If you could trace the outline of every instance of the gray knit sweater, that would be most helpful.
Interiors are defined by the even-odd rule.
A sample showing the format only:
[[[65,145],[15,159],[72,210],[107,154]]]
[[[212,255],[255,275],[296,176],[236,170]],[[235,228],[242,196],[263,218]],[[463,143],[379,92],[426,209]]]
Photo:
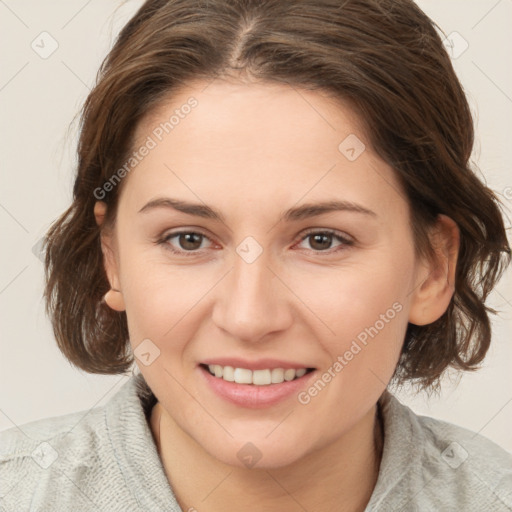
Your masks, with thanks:
[[[148,422],[150,411],[156,400],[140,374],[131,377],[105,405],[92,410],[39,420],[0,432],[0,512],[6,512],[153,511],[182,512],[167,479],[156,448]],[[456,425],[416,414],[386,390],[379,401],[384,419],[385,435],[383,453],[378,480],[365,512],[463,511],[468,512],[512,512],[512,455],[488,439]]]

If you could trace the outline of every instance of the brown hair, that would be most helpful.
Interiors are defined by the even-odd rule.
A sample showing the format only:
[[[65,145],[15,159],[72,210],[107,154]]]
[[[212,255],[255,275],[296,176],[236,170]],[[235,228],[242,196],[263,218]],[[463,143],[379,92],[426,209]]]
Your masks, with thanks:
[[[84,104],[81,116],[78,163],[72,206],[50,227],[46,239],[46,304],[59,348],[74,365],[90,373],[125,373],[134,362],[129,347],[126,314],[111,310],[100,300],[110,287],[104,270],[99,228],[92,213],[97,191],[110,179],[131,153],[135,128],[140,120],[178,89],[194,81],[230,77],[324,91],[352,106],[365,124],[368,141],[380,157],[394,169],[411,208],[411,221],[417,255],[435,257],[428,233],[440,212],[450,217],[458,224],[461,236],[454,295],[444,315],[427,326],[408,325],[400,359],[392,379],[399,383],[413,381],[425,389],[439,389],[439,378],[447,367],[472,371],[482,361],[490,345],[491,331],[488,312],[497,313],[483,303],[510,261],[510,250],[497,196],[479,180],[468,164],[473,146],[473,123],[468,103],[434,24],[411,0],[302,0],[291,2],[279,0],[147,0],[124,28],[99,70],[97,82]],[[102,198],[108,205],[104,227],[114,224],[121,183]]]

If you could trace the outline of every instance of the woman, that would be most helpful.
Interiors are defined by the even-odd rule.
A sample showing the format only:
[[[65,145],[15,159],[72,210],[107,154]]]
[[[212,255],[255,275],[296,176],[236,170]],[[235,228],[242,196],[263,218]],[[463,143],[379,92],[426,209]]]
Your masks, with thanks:
[[[147,1],[121,32],[84,106],[73,203],[46,235],[46,301],[59,347],[75,366],[91,373],[127,373],[135,360],[139,372],[104,406],[83,417],[78,413],[33,422],[21,431],[2,431],[0,475],[9,490],[2,505],[6,510],[113,510],[282,511],[511,510],[512,456],[488,439],[450,423],[416,415],[386,390],[390,383],[414,382],[426,391],[436,391],[445,369],[474,370],[490,346],[491,329],[485,300],[509,262],[510,250],[497,197],[474,174],[468,165],[473,143],[472,118],[463,92],[434,24],[410,0],[282,1]]]

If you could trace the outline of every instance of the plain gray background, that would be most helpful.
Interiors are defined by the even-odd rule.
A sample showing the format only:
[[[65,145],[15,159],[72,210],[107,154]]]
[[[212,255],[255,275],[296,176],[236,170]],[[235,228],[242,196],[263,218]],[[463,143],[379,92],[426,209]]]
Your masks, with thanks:
[[[0,77],[1,145],[0,223],[2,236],[2,264],[0,270],[1,353],[0,358],[0,430],[41,418],[83,410],[85,415],[90,408],[104,404],[129,377],[91,375],[73,368],[58,351],[42,302],[43,267],[34,247],[52,223],[70,204],[75,161],[76,123],[68,133],[68,127],[80,108],[94,82],[97,70],[118,32],[140,5],[142,1],[72,0],[47,2],[0,0],[0,20],[3,39]],[[512,0],[421,0],[418,5],[437,23],[453,44],[452,56],[455,68],[467,93],[476,122],[476,143],[473,158],[481,170],[482,179],[502,198],[512,219],[512,187],[510,137],[512,130],[512,75],[509,56],[512,45]],[[482,368],[477,372],[458,375],[452,372],[446,376],[442,398],[412,397],[405,389],[396,396],[416,412],[455,423],[487,437],[512,452],[510,429],[512,422],[512,346],[510,335],[512,324],[512,272],[510,268],[488,302],[502,313],[493,319],[493,343]]]

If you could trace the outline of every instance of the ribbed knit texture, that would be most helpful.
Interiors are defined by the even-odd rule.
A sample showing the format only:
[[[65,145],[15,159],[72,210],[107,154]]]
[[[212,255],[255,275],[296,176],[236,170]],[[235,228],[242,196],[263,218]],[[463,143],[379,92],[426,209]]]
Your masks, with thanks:
[[[140,374],[131,377],[105,405],[87,411],[39,420],[0,432],[0,512],[12,512],[150,511],[182,512],[167,479],[148,424],[149,413],[156,400]],[[456,425],[416,414],[386,390],[379,401],[383,415],[385,432],[383,454],[377,483],[365,512],[408,512],[421,511],[512,512],[512,455],[488,439]]]

